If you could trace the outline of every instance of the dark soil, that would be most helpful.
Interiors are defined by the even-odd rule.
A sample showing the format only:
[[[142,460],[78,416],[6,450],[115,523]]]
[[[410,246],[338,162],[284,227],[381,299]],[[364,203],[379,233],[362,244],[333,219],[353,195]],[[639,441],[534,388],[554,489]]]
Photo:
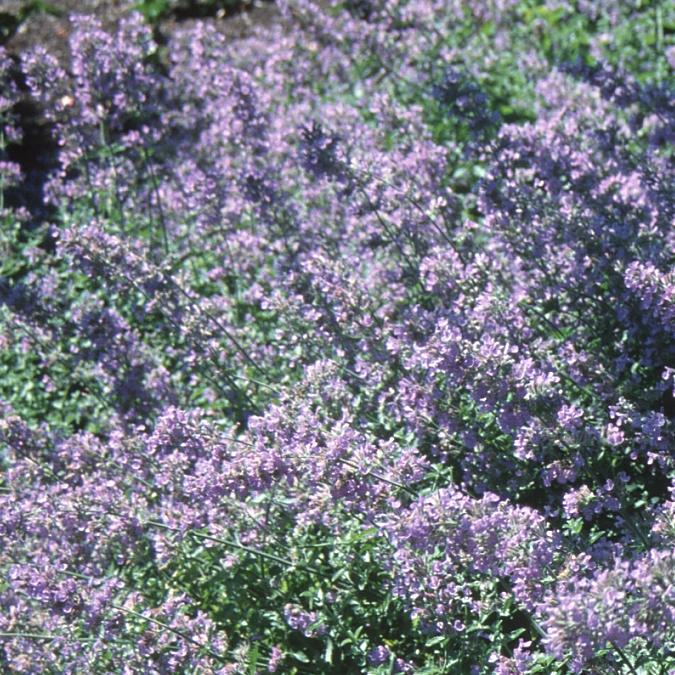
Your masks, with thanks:
[[[52,0],[40,3],[35,0],[1,0],[0,11],[0,44],[4,43],[8,51],[16,56],[36,45],[42,45],[67,66],[68,40],[70,29],[70,17],[75,14],[92,14],[99,18],[105,28],[111,28],[126,14],[134,10],[139,0]],[[249,35],[253,27],[270,25],[279,20],[279,11],[270,0],[244,0],[235,7],[228,10],[196,3],[187,4],[176,0],[173,6],[154,28],[160,42],[166,41],[179,26],[201,19],[214,23],[220,31],[234,39]]]
[[[41,45],[65,63],[70,25],[69,17],[74,14],[92,14],[100,18],[105,27],[110,27],[134,7],[134,0],[52,0],[41,7],[38,3],[21,0],[3,0],[10,6],[2,10],[20,20],[13,33],[6,42],[5,46],[11,54],[18,55],[36,45]]]

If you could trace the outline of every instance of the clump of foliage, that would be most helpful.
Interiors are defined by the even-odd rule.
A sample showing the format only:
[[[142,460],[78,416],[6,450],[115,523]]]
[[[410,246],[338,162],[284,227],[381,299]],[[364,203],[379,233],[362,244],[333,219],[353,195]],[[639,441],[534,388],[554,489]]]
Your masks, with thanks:
[[[164,61],[141,14],[131,14],[111,33],[88,17],[75,17],[68,64],[37,48],[16,65],[0,50],[0,666],[15,673],[499,673],[666,673],[675,668],[675,246],[673,182],[672,12],[665,3],[403,0],[283,1],[283,23],[234,44],[200,21],[171,38]],[[15,158],[22,132],[16,112],[22,82],[57,136],[58,158],[42,189],[42,204],[21,203],[16,192],[29,178]]]

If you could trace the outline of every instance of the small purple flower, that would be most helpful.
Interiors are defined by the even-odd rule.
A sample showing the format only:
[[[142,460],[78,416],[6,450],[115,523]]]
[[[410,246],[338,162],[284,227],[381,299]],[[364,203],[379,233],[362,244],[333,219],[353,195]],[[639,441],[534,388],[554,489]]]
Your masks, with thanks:
[[[379,645],[370,651],[367,656],[368,661],[370,665],[377,666],[382,665],[388,662],[390,658],[391,654],[390,650],[384,645]]]
[[[625,434],[623,430],[618,426],[611,423],[607,425],[606,432],[606,438],[608,443],[613,446],[618,446],[622,444],[625,439]]]
[[[321,124],[315,121],[309,126],[302,127],[300,149],[303,168],[314,176],[340,179],[344,177],[346,164],[342,152],[339,135],[326,130]]]
[[[277,671],[284,657],[284,652],[276,645],[272,647],[268,662],[267,671],[273,673]]]
[[[583,418],[583,410],[575,405],[563,405],[559,410],[557,416],[560,423],[566,430],[574,430],[579,427]]]
[[[284,608],[284,616],[289,627],[293,629],[301,632],[307,637],[317,637],[321,635],[325,632],[325,627],[321,624],[317,624],[317,616],[316,612],[308,612],[298,605],[287,603]]]

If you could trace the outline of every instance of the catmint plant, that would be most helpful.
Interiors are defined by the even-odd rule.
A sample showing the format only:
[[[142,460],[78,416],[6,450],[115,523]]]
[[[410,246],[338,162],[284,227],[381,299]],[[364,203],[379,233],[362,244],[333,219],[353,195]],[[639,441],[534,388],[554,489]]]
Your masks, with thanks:
[[[673,228],[672,95],[662,69],[670,52],[665,9],[652,4],[494,2],[283,0],[277,21],[235,40],[219,32],[217,21],[185,22],[158,47],[153,28],[134,12],[106,30],[94,17],[73,17],[68,54],[62,61],[38,46],[16,59],[0,48],[0,193],[28,186],[17,161],[24,99],[36,107],[57,152],[31,220],[13,198],[2,203],[0,302],[0,671],[23,673],[468,673],[475,675],[668,672],[674,668],[673,643],[675,237]]]

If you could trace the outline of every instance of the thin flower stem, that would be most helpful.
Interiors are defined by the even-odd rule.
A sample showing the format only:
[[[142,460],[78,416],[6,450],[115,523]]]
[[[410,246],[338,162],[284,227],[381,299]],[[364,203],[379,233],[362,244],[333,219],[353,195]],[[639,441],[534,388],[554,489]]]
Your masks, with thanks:
[[[416,492],[410,488],[400,483],[387,478],[373,471],[370,470],[361,475],[365,477],[370,476],[387,484],[405,491],[406,492],[414,497],[418,496]],[[341,459],[337,459],[336,461],[359,471],[360,467],[355,463],[349,460]]]
[[[60,639],[64,639],[64,636],[55,635],[51,634],[29,633],[25,632],[0,632],[0,638],[5,637],[11,637],[31,639],[55,640]]]
[[[389,181],[372,173],[364,174],[367,179],[373,179],[395,190],[417,210],[421,213],[424,218],[434,227],[439,234],[457,255],[461,262],[466,266],[467,262],[463,254],[444,230],[424,209],[417,199],[412,197],[403,190]]]
[[[264,370],[255,362],[244,348],[224,324],[215,317],[207,310],[203,309],[199,304],[185,289],[162,270],[157,267],[156,272],[167,284],[175,290],[187,300],[189,308],[199,314],[203,315],[210,321],[221,331],[248,363],[260,373],[264,373]],[[145,297],[149,299],[147,293],[132,279],[122,271],[116,268],[112,268],[113,272],[118,274],[128,283]],[[131,256],[134,256],[142,262],[149,262],[138,255],[127,249],[126,253]],[[111,267],[108,261],[100,256],[95,257],[99,263]],[[178,329],[181,329],[171,317],[167,317],[172,324]]]
[[[211,656],[222,662],[226,661],[225,657],[193,639],[181,631],[177,630],[165,623],[161,621],[115,604],[111,604],[112,608],[122,612],[144,620],[154,624],[172,633],[197,647],[201,650],[203,650]]]
[[[162,232],[163,242],[166,255],[169,255],[170,251],[169,240],[167,226],[156,174],[149,160],[146,149],[143,147],[141,154],[145,168],[151,180],[152,188],[156,198],[160,224]]]
[[[224,376],[234,391],[245,400],[246,400],[253,411],[257,408],[251,399],[234,381],[234,376],[225,370]],[[147,293],[130,277],[120,270],[113,270],[117,273],[133,288],[147,299],[150,299]],[[227,396],[228,392],[224,390],[216,378],[208,373],[204,373],[205,377],[214,385],[223,396]],[[206,354],[216,368],[220,368],[215,354],[212,348],[207,347]],[[174,327],[179,335],[182,329],[179,323],[168,314],[163,314]],[[105,260],[98,258],[101,263],[106,264]]]
[[[0,638],[16,638],[27,639],[46,640],[50,641],[67,639],[68,636],[53,634],[46,634],[40,633],[3,631],[5,632],[0,632]],[[77,636],[77,642],[94,642],[100,639],[98,636],[87,637],[85,636]],[[114,643],[131,643],[131,640],[128,640],[116,638]]]
[[[230,547],[280,563],[290,567],[298,567],[306,570],[318,575],[325,576],[320,570],[303,564],[299,564],[289,559],[278,556],[244,545],[232,540],[228,540],[197,532],[189,530],[184,535],[215,542]],[[179,528],[173,527],[157,521],[149,520],[145,523],[151,526],[176,532],[180,532]]]
[[[381,214],[379,209],[373,203],[364,187],[361,184],[357,183],[357,189],[364,197],[368,203],[369,207],[372,211],[385,232],[390,238],[398,250],[401,256],[407,265],[414,278],[417,279],[419,275],[419,270],[413,263],[405,250],[396,233],[392,233],[386,221]]]
[[[630,673],[634,675],[638,675],[638,673],[632,664],[623,651],[613,640],[609,642],[616,651],[621,659],[627,667]]]

